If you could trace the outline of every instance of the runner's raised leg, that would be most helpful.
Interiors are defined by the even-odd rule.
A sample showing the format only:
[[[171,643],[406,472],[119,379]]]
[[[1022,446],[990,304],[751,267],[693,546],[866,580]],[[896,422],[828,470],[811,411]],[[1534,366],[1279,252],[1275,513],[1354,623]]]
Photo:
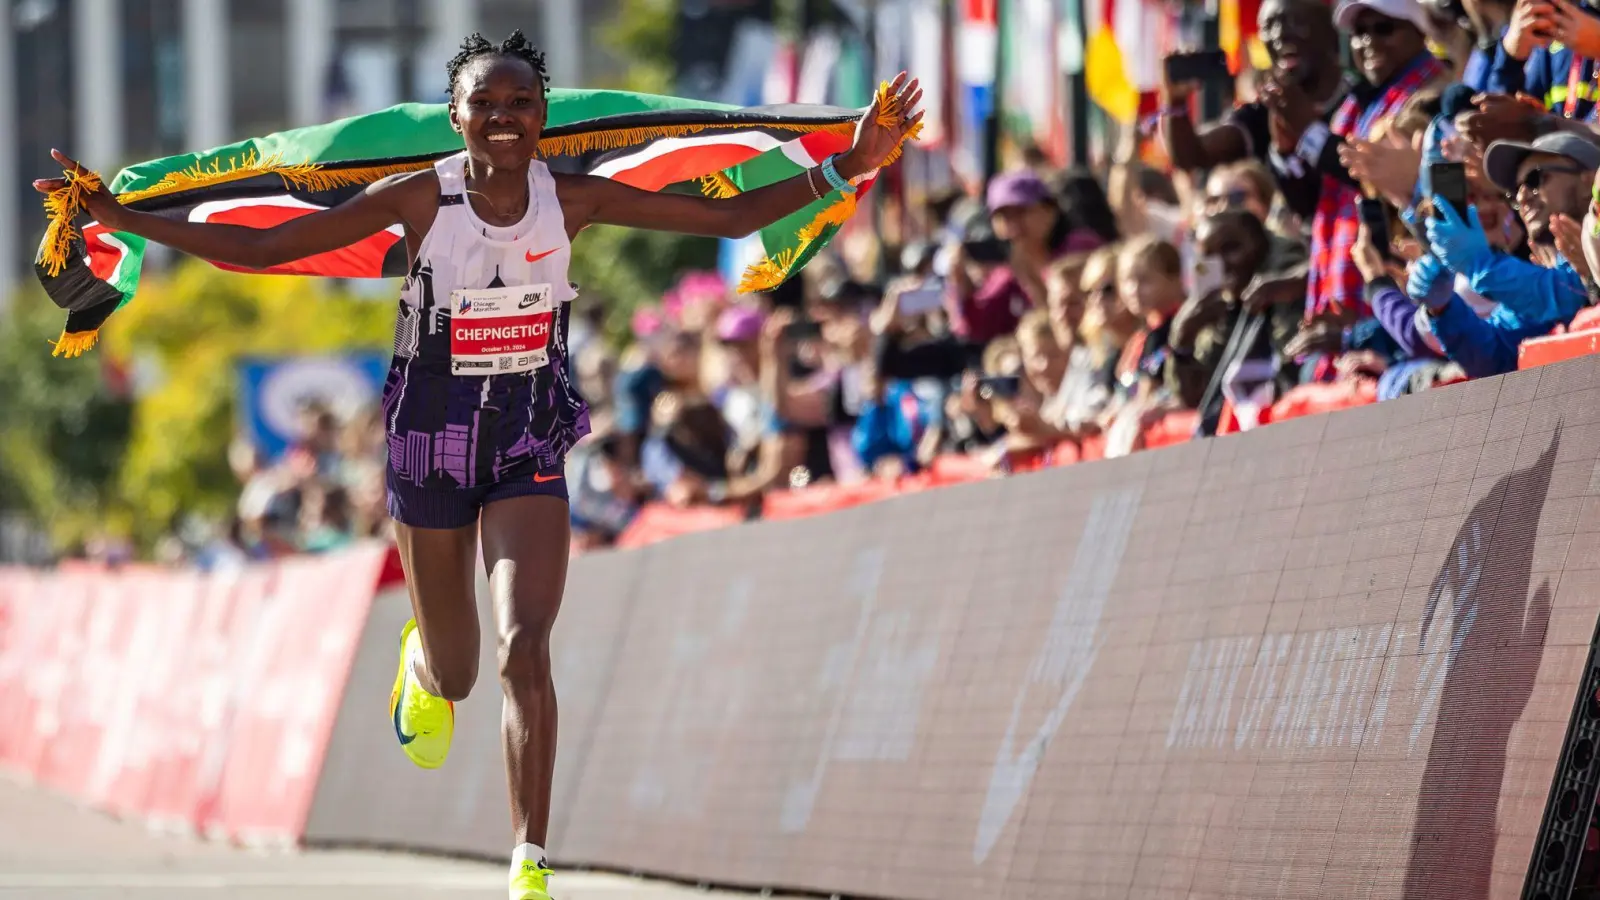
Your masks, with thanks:
[[[422,768],[436,768],[444,763],[453,737],[453,702],[466,698],[478,674],[480,631],[474,585],[476,525],[445,529],[412,527],[396,521],[396,538],[411,598],[414,618],[402,631],[400,664],[391,698],[391,712],[397,737],[408,757]]]
[[[504,695],[503,726],[515,839],[519,845],[512,878],[524,878],[526,892],[512,897],[542,898],[544,867],[542,855],[547,836],[557,736],[557,703],[552,677],[549,638],[563,596],[570,545],[570,520],[567,502],[555,496],[521,496],[486,504],[481,521],[484,563],[490,575],[491,594],[496,613],[499,666]]]

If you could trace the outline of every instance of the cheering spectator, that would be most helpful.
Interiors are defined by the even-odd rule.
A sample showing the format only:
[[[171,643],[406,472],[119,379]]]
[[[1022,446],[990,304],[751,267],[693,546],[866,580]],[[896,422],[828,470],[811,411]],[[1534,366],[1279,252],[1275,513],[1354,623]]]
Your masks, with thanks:
[[[1279,81],[1293,85],[1299,96],[1304,97],[1316,117],[1327,119],[1347,90],[1339,60],[1338,39],[1327,4],[1313,0],[1265,0],[1258,10],[1258,30]],[[1233,111],[1223,123],[1199,132],[1190,119],[1189,105],[1198,84],[1163,82],[1162,89],[1161,131],[1166,151],[1176,168],[1183,170],[1203,169],[1247,158],[1265,161],[1274,140],[1269,106],[1261,101],[1243,104]]]
[[[1572,264],[1554,253],[1555,234],[1551,226],[1552,215],[1580,220],[1586,208],[1585,192],[1600,165],[1600,146],[1565,132],[1547,135],[1530,144],[1496,142],[1485,156],[1485,171],[1496,187],[1514,195],[1531,243],[1553,261],[1553,267],[1543,267],[1494,250],[1482,228],[1477,210],[1469,207],[1465,218],[1441,199],[1434,198],[1435,213],[1426,226],[1432,253],[1449,271],[1465,277],[1474,291],[1499,305],[1486,319],[1480,319],[1458,295],[1431,292],[1426,305],[1430,327],[1448,356],[1474,378],[1514,370],[1519,342],[1566,322],[1587,303],[1587,291]]]
[[[1295,302],[1303,298],[1305,248],[1299,242],[1269,233],[1258,218],[1243,210],[1224,210],[1201,221],[1195,239],[1201,256],[1197,267],[1219,267],[1214,280],[1197,273],[1197,286],[1173,320],[1169,339],[1170,351],[1165,374],[1168,389],[1183,406],[1201,410],[1203,433],[1213,431],[1225,396],[1241,402],[1247,396],[1260,407],[1295,384],[1292,364],[1283,349],[1298,330],[1301,314]]]
[[[1340,160],[1339,150],[1345,138],[1373,139],[1372,126],[1403,114],[1423,90],[1445,79],[1447,70],[1427,52],[1423,30],[1428,18],[1417,0],[1343,0],[1336,13],[1336,24],[1349,30],[1352,55],[1365,84],[1345,99],[1329,123],[1320,121],[1303,91],[1291,82],[1276,78],[1263,87],[1263,96],[1273,116],[1275,165],[1281,172],[1319,171],[1323,176],[1311,228],[1311,264],[1307,302],[1308,314],[1317,315],[1330,310],[1353,309],[1366,313],[1361,275],[1349,258],[1358,234],[1357,183]]]
[[[698,335],[666,325],[645,338],[637,355],[641,358],[623,370],[614,389],[615,421],[622,442],[621,453],[632,463],[639,462],[642,443],[651,427],[651,409],[659,394],[671,387],[682,389],[697,388],[700,374],[700,345]]]
[[[981,281],[970,276],[966,266],[954,266],[953,277],[957,297],[955,329],[961,336],[980,343],[1013,329],[1024,310],[1044,304],[1044,269],[1052,260],[1066,253],[1092,249],[1100,245],[1102,239],[1087,227],[1075,227],[1041,178],[1027,170],[998,175],[987,185],[986,202],[990,212],[994,237],[1006,243],[1006,262],[991,269]],[[962,247],[966,251],[971,242],[964,240]]]
[[[1118,386],[1126,398],[1161,380],[1168,356],[1170,331],[1173,318],[1185,301],[1181,258],[1176,248],[1169,243],[1149,236],[1141,236],[1124,244],[1117,256],[1117,291],[1122,304],[1143,326],[1128,342],[1122,352],[1117,369]]]
[[[950,249],[947,289],[947,308],[952,332],[965,342],[975,357],[989,341],[1013,330],[1022,313],[1032,306],[1032,300],[1009,266],[1010,251],[1005,242],[1000,239],[986,216],[976,215],[968,221],[959,240]]]

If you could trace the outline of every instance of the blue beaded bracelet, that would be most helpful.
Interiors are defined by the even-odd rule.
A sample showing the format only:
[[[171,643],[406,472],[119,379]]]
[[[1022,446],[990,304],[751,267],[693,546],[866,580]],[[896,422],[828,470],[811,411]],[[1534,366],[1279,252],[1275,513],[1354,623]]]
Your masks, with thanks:
[[[821,167],[823,175],[832,189],[851,194],[856,193],[856,187],[838,173],[836,167],[835,162],[837,154],[826,158]]]

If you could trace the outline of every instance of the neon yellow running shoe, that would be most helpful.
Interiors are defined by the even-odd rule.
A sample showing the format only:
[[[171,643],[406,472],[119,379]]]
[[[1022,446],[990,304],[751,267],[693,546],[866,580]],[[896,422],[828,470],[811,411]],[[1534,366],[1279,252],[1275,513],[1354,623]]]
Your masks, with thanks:
[[[512,873],[510,892],[510,900],[551,900],[546,881],[546,877],[553,874],[543,860],[530,860],[522,862]]]
[[[418,767],[435,770],[445,762],[453,736],[454,715],[452,703],[426,692],[416,680],[409,663],[413,640],[420,646],[420,635],[412,618],[402,630],[399,668],[391,696],[390,711],[396,734],[403,751]]]

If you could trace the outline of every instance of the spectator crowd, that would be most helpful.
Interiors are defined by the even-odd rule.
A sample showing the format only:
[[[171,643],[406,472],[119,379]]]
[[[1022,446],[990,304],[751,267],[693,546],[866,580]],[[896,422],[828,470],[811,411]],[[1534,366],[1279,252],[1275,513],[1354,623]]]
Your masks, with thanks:
[[[967,471],[1004,473],[1140,449],[1161,426],[1195,436],[1245,430],[1301,411],[1390,398],[1515,369],[1523,340],[1590,325],[1600,262],[1600,225],[1589,201],[1599,165],[1600,13],[1567,0],[1459,0],[1456,6],[1405,0],[1263,0],[1258,33],[1272,65],[1234,79],[1241,101],[1217,122],[1197,122],[1198,82],[1166,81],[1155,113],[1124,133],[1107,171],[1052,171],[1041,161],[994,176],[976,196],[953,190],[904,210],[906,240],[857,229],[774,294],[737,296],[715,274],[689,273],[661,300],[638,308],[625,350],[602,334],[594,300],[574,316],[568,356],[593,411],[594,433],[571,454],[568,471],[575,535],[580,548],[613,544],[648,504],[759,514],[765,497],[814,485],[905,478],[956,458]],[[254,556],[323,549],[384,531],[381,422],[365,419],[340,426],[323,410],[309,410],[303,443],[270,467],[240,447],[234,466],[245,485],[229,547]]]

